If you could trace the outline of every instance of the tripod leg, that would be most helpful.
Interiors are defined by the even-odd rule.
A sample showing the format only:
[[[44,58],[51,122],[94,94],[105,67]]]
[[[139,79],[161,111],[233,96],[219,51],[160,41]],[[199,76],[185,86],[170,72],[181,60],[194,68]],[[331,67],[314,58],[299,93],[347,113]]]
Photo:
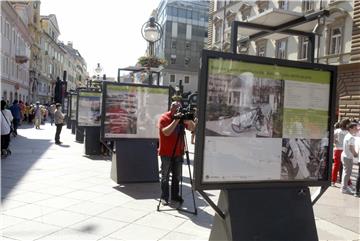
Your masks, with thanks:
[[[190,152],[186,151],[186,156],[188,168],[190,181],[191,187],[192,197],[193,201],[194,211],[195,215],[197,215],[197,209],[195,199],[193,187],[193,184],[191,172],[190,165],[189,153]]]

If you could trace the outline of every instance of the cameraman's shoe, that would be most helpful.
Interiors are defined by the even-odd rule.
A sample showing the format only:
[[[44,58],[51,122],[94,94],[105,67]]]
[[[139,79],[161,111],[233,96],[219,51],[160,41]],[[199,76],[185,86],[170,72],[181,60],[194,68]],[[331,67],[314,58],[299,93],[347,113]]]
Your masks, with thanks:
[[[179,202],[180,204],[184,202],[183,198],[180,196],[174,196],[176,197],[172,197],[171,200],[175,202]]]
[[[163,198],[161,198],[160,201],[163,206],[165,206],[169,205],[169,204],[168,200],[167,200]]]

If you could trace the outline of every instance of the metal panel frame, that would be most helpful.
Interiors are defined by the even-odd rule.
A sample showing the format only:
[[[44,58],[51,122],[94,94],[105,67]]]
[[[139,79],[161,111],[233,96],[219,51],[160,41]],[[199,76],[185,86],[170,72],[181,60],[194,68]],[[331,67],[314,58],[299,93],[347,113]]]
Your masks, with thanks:
[[[332,146],[331,143],[333,143],[333,124],[335,120],[335,97],[336,85],[337,67],[333,66],[294,61],[293,61],[246,55],[227,53],[207,50],[203,50],[202,57],[198,90],[199,90],[198,107],[199,111],[198,116],[199,119],[196,136],[194,169],[195,185],[196,190],[219,189],[248,188],[281,187],[290,187],[319,186],[330,186]],[[304,69],[329,71],[331,74],[330,82],[329,105],[329,119],[328,123],[329,137],[328,157],[327,176],[327,180],[318,180],[314,181],[310,180],[302,181],[259,181],[237,182],[221,182],[202,183],[204,158],[205,122],[205,113],[207,98],[208,68],[208,63],[209,59],[220,58],[228,60],[243,61],[251,63],[274,65],[285,67],[292,67]]]
[[[76,120],[76,126],[81,127],[100,127],[101,125],[101,120],[99,125],[90,125],[92,126],[86,125],[79,125],[79,120],[78,122],[79,114],[79,105],[80,93],[101,93],[99,94],[103,93],[98,89],[79,89],[77,95],[77,103]],[[102,100],[102,96],[100,96],[100,100]]]
[[[132,138],[126,137],[118,137],[120,138],[112,137],[110,138],[105,136],[104,127],[105,129],[105,119],[106,111],[105,113],[106,107],[105,103],[106,104],[105,100],[107,96],[107,86],[109,85],[122,86],[131,86],[140,87],[155,88],[159,88],[168,89],[168,95],[170,95],[170,88],[167,86],[148,85],[142,84],[125,83],[111,82],[103,82],[102,89],[103,94],[102,95],[102,106],[101,111],[102,109],[101,116],[101,140],[108,140],[113,141],[121,139],[142,139],[146,140],[153,139],[158,139],[156,138],[142,138],[136,137]],[[168,98],[168,102],[170,100],[169,96]]]

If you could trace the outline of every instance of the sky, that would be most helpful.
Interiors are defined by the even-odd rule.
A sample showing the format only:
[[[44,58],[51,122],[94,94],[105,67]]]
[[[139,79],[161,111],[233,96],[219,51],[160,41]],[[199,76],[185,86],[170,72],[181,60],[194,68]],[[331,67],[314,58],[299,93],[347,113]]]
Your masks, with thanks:
[[[91,77],[94,73],[98,62],[103,68],[103,73],[110,77],[117,77],[117,68],[121,68],[135,65],[138,58],[145,54],[147,43],[141,34],[141,28],[144,23],[149,20],[152,10],[156,8],[161,0],[101,0],[96,1],[92,0],[41,0],[40,14],[43,15],[55,14],[58,22],[60,33],[59,40],[64,42],[65,44],[69,41],[73,42],[73,47],[78,50],[85,60],[87,64],[87,69]]]

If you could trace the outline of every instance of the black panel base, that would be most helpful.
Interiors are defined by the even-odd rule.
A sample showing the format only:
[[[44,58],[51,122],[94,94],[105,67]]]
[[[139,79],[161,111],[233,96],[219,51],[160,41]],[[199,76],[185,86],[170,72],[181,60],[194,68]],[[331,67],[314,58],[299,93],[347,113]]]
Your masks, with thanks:
[[[71,129],[71,119],[70,121],[69,117],[66,118],[66,123],[67,129]]]
[[[83,143],[84,141],[84,127],[78,127],[77,125],[76,130],[76,134],[75,138],[76,142]]]
[[[75,120],[71,120],[71,133],[74,134],[75,134],[76,130],[76,121]]]
[[[85,132],[84,145],[85,151],[85,155],[100,155],[101,153],[100,133],[100,127],[86,127],[84,128]]]
[[[214,221],[209,240],[260,241],[314,241],[318,239],[311,201],[310,192],[308,187],[302,188],[285,188],[226,190],[221,191],[218,203],[218,205],[225,214],[225,219],[222,219],[219,215],[215,214]]]
[[[151,140],[143,139],[121,139],[115,141],[115,152],[112,156],[111,177],[115,182],[119,184],[124,183],[147,182],[159,182],[159,172],[157,150],[157,140],[149,139]]]

